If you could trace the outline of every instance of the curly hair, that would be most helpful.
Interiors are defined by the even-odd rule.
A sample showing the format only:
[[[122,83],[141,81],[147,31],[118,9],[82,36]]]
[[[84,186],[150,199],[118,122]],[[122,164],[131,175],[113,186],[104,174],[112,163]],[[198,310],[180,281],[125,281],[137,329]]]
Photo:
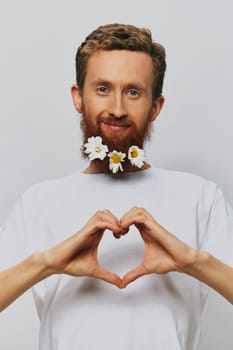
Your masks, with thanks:
[[[155,99],[162,94],[164,76],[166,69],[166,55],[164,47],[160,44],[153,41],[150,30],[143,28],[139,28],[133,25],[120,24],[116,23],[115,24],[111,24],[100,26],[88,35],[83,43],[78,48],[75,59],[76,63],[76,82],[81,91],[83,89],[86,73],[88,60],[92,54],[100,50],[124,50],[145,52],[145,53],[149,54],[153,61],[154,72],[153,87],[152,95],[154,100]]]

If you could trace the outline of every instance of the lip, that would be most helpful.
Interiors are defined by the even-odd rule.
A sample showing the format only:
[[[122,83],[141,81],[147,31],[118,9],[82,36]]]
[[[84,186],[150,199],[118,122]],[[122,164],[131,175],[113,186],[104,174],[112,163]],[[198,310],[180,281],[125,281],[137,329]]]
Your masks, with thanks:
[[[103,124],[108,127],[112,130],[117,131],[121,131],[126,129],[130,127],[130,125],[128,124],[124,125],[122,124],[110,123],[103,121],[102,120],[102,124]]]

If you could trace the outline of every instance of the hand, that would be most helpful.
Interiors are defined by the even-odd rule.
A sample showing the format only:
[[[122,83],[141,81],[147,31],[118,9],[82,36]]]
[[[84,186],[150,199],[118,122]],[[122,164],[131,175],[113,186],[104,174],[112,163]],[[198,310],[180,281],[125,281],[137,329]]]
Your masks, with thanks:
[[[172,271],[186,272],[186,271],[190,265],[194,264],[198,252],[177,238],[156,222],[155,219],[144,209],[135,207],[130,210],[121,218],[120,223],[123,230],[125,230],[129,227],[134,224],[139,231],[145,244],[145,252],[143,261],[135,268],[127,273],[123,278],[122,283],[122,287],[126,287],[131,282],[144,275],[153,273],[162,274]]]
[[[87,223],[82,229],[66,240],[45,252],[44,253],[46,261],[46,265],[49,266],[53,273],[62,273],[75,276],[89,276],[101,279],[113,284],[121,288],[121,284],[122,282],[119,276],[102,268],[98,263],[97,254],[98,246],[106,229],[111,230],[116,238],[119,238],[121,235],[126,233],[129,229],[122,230],[118,219],[108,210],[101,211],[98,211]]]

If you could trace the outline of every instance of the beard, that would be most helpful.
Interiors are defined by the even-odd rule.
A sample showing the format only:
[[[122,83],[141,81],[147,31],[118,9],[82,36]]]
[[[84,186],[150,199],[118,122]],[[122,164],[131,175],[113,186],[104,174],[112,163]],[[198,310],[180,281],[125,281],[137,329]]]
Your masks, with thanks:
[[[87,158],[89,156],[85,153],[85,149],[84,145],[88,142],[88,138],[94,136],[94,137],[99,136],[102,138],[102,143],[108,146],[109,151],[111,152],[115,150],[121,152],[128,154],[129,148],[133,145],[143,149],[145,142],[149,140],[151,135],[152,129],[152,122],[149,120],[147,120],[143,128],[139,130],[136,126],[134,122],[127,117],[117,118],[110,116],[104,118],[102,117],[97,118],[96,123],[97,124],[93,124],[89,118],[84,113],[81,115],[80,126],[83,133],[83,144],[81,148],[83,158]],[[107,136],[102,128],[102,122],[113,125],[119,126],[123,126],[127,125],[128,130],[122,133],[119,131],[115,132],[114,130],[108,132]]]

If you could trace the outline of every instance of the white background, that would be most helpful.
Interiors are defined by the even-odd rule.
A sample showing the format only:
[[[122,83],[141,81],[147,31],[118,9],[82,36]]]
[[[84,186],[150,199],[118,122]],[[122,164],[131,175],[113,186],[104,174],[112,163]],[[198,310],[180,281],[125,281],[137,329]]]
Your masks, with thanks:
[[[233,141],[232,137],[233,45],[232,35],[233,29],[232,13],[233,7],[231,0],[198,0],[98,1],[20,0],[2,0],[0,6],[0,162],[0,224],[4,221],[19,195],[31,185],[42,180],[67,175],[83,166],[79,152],[81,141],[79,126],[79,119],[72,106],[69,90],[74,80],[74,58],[76,49],[87,34],[100,24],[115,22],[130,23],[151,29],[154,39],[164,44],[167,49],[168,65],[164,91],[166,105],[156,124],[152,143],[148,149],[150,162],[160,167],[196,173],[216,182],[222,187],[228,200],[233,204],[233,174],[232,157]],[[6,350],[22,349],[29,350],[37,350],[39,322],[31,298],[32,293],[28,292],[0,315],[0,348]],[[207,304],[203,320],[203,350],[233,349],[232,325],[233,321],[233,307],[213,291]]]

